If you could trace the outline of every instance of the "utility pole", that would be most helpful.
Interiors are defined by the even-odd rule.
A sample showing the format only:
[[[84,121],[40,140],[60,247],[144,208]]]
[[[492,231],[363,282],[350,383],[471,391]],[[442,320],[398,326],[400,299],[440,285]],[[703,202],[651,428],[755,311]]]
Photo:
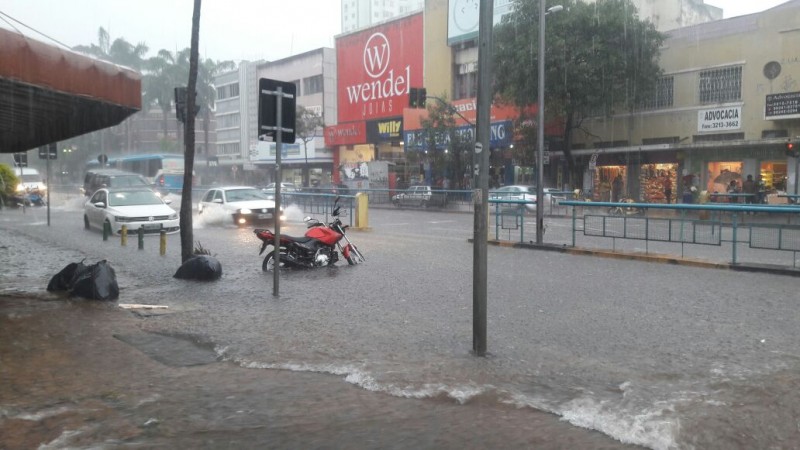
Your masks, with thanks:
[[[491,81],[492,77],[491,64],[494,0],[480,1],[479,21],[477,113],[475,153],[472,158],[479,167],[473,192],[474,208],[473,269],[473,350],[476,356],[485,356],[487,349],[487,272],[488,216],[489,211],[488,198],[490,122],[490,110],[492,98]]]

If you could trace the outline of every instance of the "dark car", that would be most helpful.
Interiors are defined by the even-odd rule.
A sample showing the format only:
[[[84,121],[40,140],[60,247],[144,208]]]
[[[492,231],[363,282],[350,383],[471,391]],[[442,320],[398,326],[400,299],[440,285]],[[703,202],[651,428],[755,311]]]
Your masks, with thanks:
[[[96,169],[87,171],[82,189],[84,195],[89,196],[93,194],[97,189],[104,188],[152,188],[151,184],[140,174],[113,169]]]
[[[315,193],[331,194],[338,195],[353,195],[352,191],[347,185],[343,184],[329,184],[327,185],[321,185],[311,188],[311,191]]]

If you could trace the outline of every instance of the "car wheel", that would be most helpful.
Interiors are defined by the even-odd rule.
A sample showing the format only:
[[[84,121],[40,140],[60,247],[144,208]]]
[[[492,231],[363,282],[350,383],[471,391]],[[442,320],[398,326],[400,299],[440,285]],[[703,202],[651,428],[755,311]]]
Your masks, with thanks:
[[[87,230],[91,229],[89,221],[88,216],[84,215],[84,228]]]

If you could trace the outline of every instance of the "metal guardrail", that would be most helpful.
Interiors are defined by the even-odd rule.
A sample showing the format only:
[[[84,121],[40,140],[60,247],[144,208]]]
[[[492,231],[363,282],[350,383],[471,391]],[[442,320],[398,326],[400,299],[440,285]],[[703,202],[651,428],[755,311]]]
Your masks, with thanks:
[[[792,218],[800,218],[800,208],[796,206],[780,206],[756,204],[661,204],[637,203],[560,201],[561,205],[572,206],[572,246],[576,247],[576,234],[582,231],[585,236],[619,239],[635,239],[649,241],[681,243],[681,256],[683,256],[683,244],[691,244],[720,246],[728,242],[732,248],[731,264],[737,264],[737,246],[746,243],[749,248],[793,252],[793,267],[798,267],[796,254],[800,249],[800,223],[792,223]],[[680,213],[680,217],[649,217],[645,214],[633,216],[618,216],[595,214],[584,214],[579,220],[577,211],[601,208],[614,208],[650,210],[670,210]],[[755,214],[766,215],[770,218],[759,222],[749,221],[745,223],[742,219]],[[787,216],[787,223],[779,223],[780,216]],[[687,213],[696,213],[704,217],[687,217]],[[723,218],[725,213],[730,213],[730,221]]]
[[[320,216],[324,216],[326,223],[330,221],[330,216],[337,198],[341,207],[340,214],[340,220],[349,225],[353,226],[355,203],[356,195],[343,195],[319,193],[293,192],[281,192],[281,204],[284,208],[292,206],[296,206],[302,210],[304,214],[309,214],[320,220]]]

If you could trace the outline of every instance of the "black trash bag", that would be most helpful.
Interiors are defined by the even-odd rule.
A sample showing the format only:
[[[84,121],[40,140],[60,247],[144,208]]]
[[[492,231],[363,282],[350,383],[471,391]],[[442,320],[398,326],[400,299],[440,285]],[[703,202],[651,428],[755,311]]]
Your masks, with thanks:
[[[89,299],[98,300],[116,300],[119,296],[119,290],[114,269],[110,265],[105,259],[88,267],[80,272],[76,272],[71,282],[71,286],[70,296],[78,296]]]
[[[180,266],[174,275],[174,278],[183,279],[189,279],[205,281],[212,281],[218,279],[222,276],[222,268],[220,263],[216,258],[205,255],[198,255],[189,259]]]
[[[58,273],[52,277],[47,287],[47,291],[53,292],[54,291],[66,291],[72,289],[72,280],[76,274],[82,272],[88,268],[83,261],[76,263],[73,262],[69,264]]]

